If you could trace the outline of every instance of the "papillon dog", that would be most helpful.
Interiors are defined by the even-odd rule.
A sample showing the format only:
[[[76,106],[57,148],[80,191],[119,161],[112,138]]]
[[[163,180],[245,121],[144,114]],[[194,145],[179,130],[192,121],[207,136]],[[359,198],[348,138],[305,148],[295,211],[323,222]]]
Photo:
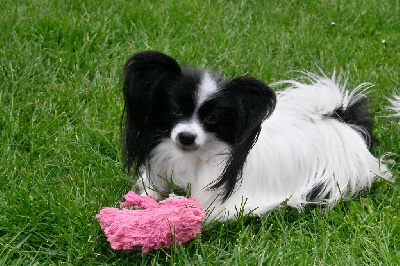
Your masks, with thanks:
[[[167,196],[171,184],[189,192],[191,196],[199,200],[207,213],[209,219],[235,219],[239,213],[246,214],[262,215],[274,208],[286,204],[301,210],[306,204],[325,204],[331,207],[338,201],[352,196],[359,191],[369,187],[375,178],[391,179],[391,174],[387,167],[371,154],[373,118],[367,108],[368,99],[364,93],[370,84],[363,84],[350,91],[333,76],[306,74],[307,82],[290,80],[279,82],[287,87],[276,92],[260,80],[248,76],[226,79],[214,72],[202,69],[182,68],[172,57],[156,51],[145,51],[133,55],[124,66],[125,127],[123,141],[128,168],[136,171],[138,178],[137,184],[141,193],[160,199],[164,192]]]

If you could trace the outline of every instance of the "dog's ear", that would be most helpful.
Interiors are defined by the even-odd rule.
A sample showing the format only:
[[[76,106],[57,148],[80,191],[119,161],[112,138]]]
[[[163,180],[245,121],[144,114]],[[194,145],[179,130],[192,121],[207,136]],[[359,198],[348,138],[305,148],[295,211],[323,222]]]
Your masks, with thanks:
[[[276,105],[276,96],[274,91],[262,81],[249,77],[239,77],[228,82],[222,92],[228,94],[229,98],[233,99],[238,109],[238,127],[235,136],[235,142],[233,143],[231,151],[224,170],[220,178],[210,187],[213,189],[224,187],[224,195],[223,200],[226,201],[234,191],[237,183],[241,178],[243,168],[249,153],[256,141],[261,130],[261,125],[264,120],[271,115]]]
[[[130,112],[130,109],[139,110],[141,114],[147,113],[150,107],[154,92],[157,88],[164,85],[167,83],[172,81],[181,74],[181,69],[179,65],[172,57],[156,51],[145,51],[133,55],[126,63],[124,67],[124,91],[125,103],[128,110],[126,111]]]
[[[127,165],[129,170],[134,162],[136,163],[136,170],[138,171],[139,166],[144,163],[147,151],[145,138],[147,133],[144,131],[151,112],[154,94],[157,89],[170,84],[181,75],[181,69],[178,63],[171,57],[162,53],[154,51],[145,51],[133,55],[126,63],[123,69],[124,79],[124,85],[123,89],[125,102],[124,113],[126,117],[124,134],[123,138],[123,142]]]
[[[228,94],[230,98],[236,101],[236,106],[239,107],[239,116],[240,126],[238,131],[237,140],[238,143],[247,139],[247,133],[253,131],[255,127],[258,128],[261,124],[272,112],[275,108],[276,102],[276,96],[274,91],[267,85],[261,81],[251,77],[240,77],[227,82],[223,91]]]

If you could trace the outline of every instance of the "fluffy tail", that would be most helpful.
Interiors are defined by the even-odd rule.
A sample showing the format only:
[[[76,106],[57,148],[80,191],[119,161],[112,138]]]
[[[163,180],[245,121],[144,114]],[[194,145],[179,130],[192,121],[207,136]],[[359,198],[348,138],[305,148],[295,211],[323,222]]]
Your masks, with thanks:
[[[397,95],[393,96],[393,99],[389,100],[392,105],[392,106],[388,108],[395,113],[391,115],[391,116],[395,117],[399,119],[399,125],[400,123],[400,96],[395,96]]]
[[[324,201],[332,205],[339,200],[353,195],[359,190],[370,187],[373,180],[378,176],[384,179],[391,180],[391,174],[389,170],[379,159],[374,157],[369,150],[373,141],[372,129],[373,125],[373,117],[367,107],[368,102],[367,91],[372,85],[368,83],[364,83],[351,90],[346,90],[346,80],[342,81],[334,75],[330,78],[324,75],[320,76],[304,72],[306,81],[286,80],[273,85],[288,84],[287,88],[277,93],[277,102],[276,113],[282,116],[299,118],[316,126],[316,135],[323,136],[323,148],[314,145],[315,150],[324,150],[318,159],[317,167],[320,171],[311,176],[305,190],[309,193],[301,198],[307,198],[307,202],[315,202]],[[361,138],[355,138],[354,133],[358,133]]]
[[[343,81],[333,73],[332,77],[327,77],[324,73],[320,76],[307,72],[299,72],[304,74],[305,83],[304,81],[289,80],[281,81],[272,85],[288,84],[291,86],[278,94],[278,104],[281,104],[283,110],[290,110],[297,114],[303,114],[305,118],[313,120],[324,119],[328,117],[333,118],[349,125],[363,136],[367,146],[370,148],[374,140],[372,132],[373,122],[373,116],[369,111],[367,106],[369,101],[367,94],[368,89],[374,85],[367,83],[362,83],[351,91],[347,89],[347,80]]]

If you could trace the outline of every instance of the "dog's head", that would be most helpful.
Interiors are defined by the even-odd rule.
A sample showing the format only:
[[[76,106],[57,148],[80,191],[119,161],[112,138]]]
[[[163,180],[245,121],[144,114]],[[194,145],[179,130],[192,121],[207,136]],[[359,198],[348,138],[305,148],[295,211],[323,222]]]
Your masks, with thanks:
[[[216,182],[212,184],[211,188],[225,187],[225,200],[231,195],[237,182],[241,176],[241,172],[247,156],[257,138],[261,128],[262,121],[270,115],[275,107],[276,100],[274,91],[261,81],[250,77],[241,77],[230,80],[225,80],[217,74],[204,70],[182,69],[173,58],[159,52],[151,51],[134,54],[127,62],[124,68],[125,81],[124,86],[124,92],[126,119],[124,137],[124,148],[127,158],[127,162],[129,169],[134,164],[137,171],[148,159],[152,150],[164,141],[173,141],[175,149],[182,152],[193,153],[198,152],[212,141],[220,141],[230,146],[230,155],[224,171]]]

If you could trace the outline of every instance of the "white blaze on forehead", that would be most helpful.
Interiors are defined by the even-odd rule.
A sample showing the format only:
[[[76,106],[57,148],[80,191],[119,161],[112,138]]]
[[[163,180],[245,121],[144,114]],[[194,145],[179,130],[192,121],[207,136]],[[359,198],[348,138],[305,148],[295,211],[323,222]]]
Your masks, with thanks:
[[[210,74],[209,72],[204,72],[201,82],[199,86],[198,95],[198,106],[200,106],[202,102],[203,102],[210,97],[210,96],[218,91],[218,88],[217,83]]]

